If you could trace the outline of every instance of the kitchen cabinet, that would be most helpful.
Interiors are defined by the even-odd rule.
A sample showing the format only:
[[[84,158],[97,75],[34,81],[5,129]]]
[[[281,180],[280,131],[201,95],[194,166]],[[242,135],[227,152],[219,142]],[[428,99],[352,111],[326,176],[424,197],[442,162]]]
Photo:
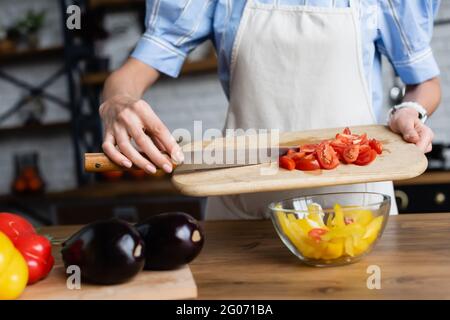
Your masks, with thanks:
[[[398,206],[400,213],[421,213],[444,212],[450,212],[450,172],[444,171],[429,171],[418,177],[410,180],[401,181],[395,182],[395,193]]]

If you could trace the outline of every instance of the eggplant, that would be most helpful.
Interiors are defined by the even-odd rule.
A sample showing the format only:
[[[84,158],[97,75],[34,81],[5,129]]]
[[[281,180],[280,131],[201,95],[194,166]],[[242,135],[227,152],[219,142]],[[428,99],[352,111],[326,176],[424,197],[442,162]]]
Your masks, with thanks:
[[[117,219],[109,219],[95,222],[85,226],[63,243],[61,253],[66,268],[71,265],[76,265],[81,269],[81,280],[92,283],[106,285],[122,283],[129,280],[142,270],[145,262],[144,251],[144,244],[143,240],[137,231],[132,226],[125,222]]]
[[[194,260],[203,248],[204,240],[203,232],[198,222],[188,214],[180,212],[170,212],[154,216],[137,225],[136,228],[144,240],[146,249],[145,252],[145,270],[170,270],[175,269]]]

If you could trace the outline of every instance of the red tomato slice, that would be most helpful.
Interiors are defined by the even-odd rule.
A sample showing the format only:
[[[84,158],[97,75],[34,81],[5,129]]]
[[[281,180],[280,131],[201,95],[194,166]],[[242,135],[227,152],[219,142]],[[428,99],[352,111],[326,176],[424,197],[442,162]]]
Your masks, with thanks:
[[[321,241],[321,236],[327,233],[328,231],[324,229],[320,228],[314,228],[308,232],[308,236],[312,238],[316,241],[318,242]]]
[[[351,144],[347,144],[342,142],[338,140],[335,140],[331,142],[331,145],[334,150],[340,158],[341,160],[344,150]]]
[[[359,143],[360,145],[364,145],[368,144],[368,141],[367,134],[365,133],[361,135],[360,138],[361,141]]]
[[[297,152],[293,149],[289,149],[286,154],[288,156],[292,155],[293,154]]]
[[[360,146],[358,145],[352,145],[345,148],[342,153],[342,158],[343,158],[345,162],[349,164],[354,162],[357,160],[360,150]]]
[[[316,150],[318,146],[317,144],[308,144],[300,146],[300,152],[304,152],[308,154],[309,153],[314,153]]]
[[[311,155],[308,155],[296,161],[296,168],[297,170],[306,171],[311,171],[320,169],[320,165],[316,158],[315,158],[312,153]]]
[[[350,129],[351,128],[347,127],[343,130],[343,134],[351,135],[352,134]]]
[[[307,154],[304,152],[295,152],[290,154],[287,156],[294,160],[294,162],[304,157]]]
[[[296,168],[296,164],[295,161],[288,156],[281,156],[279,160],[279,165],[280,167],[290,171],[295,169]]]
[[[381,155],[383,151],[383,147],[381,142],[375,139],[371,139],[369,142],[370,147],[377,152],[377,154]]]
[[[372,148],[368,145],[361,145],[360,148],[360,155],[370,151],[371,149]]]
[[[377,155],[376,151],[369,148],[371,147],[367,146],[370,150],[362,153],[361,149],[357,160],[353,163],[360,166],[364,166],[369,164],[375,160],[377,156]]]
[[[316,152],[317,158],[320,164],[321,168],[329,170],[329,169],[333,169],[337,167],[339,165],[339,161],[338,157],[336,153],[330,144],[326,143],[322,143],[317,149]]]
[[[334,147],[343,149],[350,145],[351,145],[351,143],[347,143],[342,141],[342,140],[337,139],[330,142],[330,143],[333,148],[334,148]]]
[[[348,217],[344,217],[344,223],[347,225],[354,223],[354,222],[353,218]]]

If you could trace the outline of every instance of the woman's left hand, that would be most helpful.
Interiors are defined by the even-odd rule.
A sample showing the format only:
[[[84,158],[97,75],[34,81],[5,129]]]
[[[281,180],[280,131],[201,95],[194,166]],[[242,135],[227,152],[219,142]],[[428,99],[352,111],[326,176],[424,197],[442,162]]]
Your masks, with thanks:
[[[418,112],[416,110],[409,108],[404,108],[395,112],[392,116],[389,122],[389,126],[393,132],[397,133],[402,135],[404,140],[408,142],[416,144],[424,153],[429,153],[432,149],[432,141],[434,137],[433,131],[427,126],[421,122],[418,116]]]

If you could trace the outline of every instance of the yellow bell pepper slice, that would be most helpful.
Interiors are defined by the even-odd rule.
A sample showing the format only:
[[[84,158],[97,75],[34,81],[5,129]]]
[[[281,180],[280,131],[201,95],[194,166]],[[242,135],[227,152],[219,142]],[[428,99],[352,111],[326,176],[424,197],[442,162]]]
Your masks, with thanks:
[[[339,258],[344,254],[344,242],[343,238],[338,240],[333,242],[333,241],[328,242],[327,246],[323,253],[322,258],[327,260],[331,260]]]
[[[355,256],[358,256],[366,252],[370,247],[370,246],[369,242],[365,239],[354,239],[353,244],[353,252]]]
[[[381,229],[383,222],[383,216],[379,216],[372,220],[368,225],[366,229],[366,231],[362,239],[366,239],[369,244],[373,243],[376,239]]]
[[[334,210],[335,214],[334,218],[332,221],[333,226],[336,227],[344,227],[345,225],[344,216],[344,212],[342,208],[339,204],[335,204],[334,206]]]
[[[345,238],[345,253],[350,256],[352,257],[356,256],[355,255],[353,247],[353,241],[352,237],[349,237]]]
[[[0,300],[9,300],[18,298],[24,290],[28,281],[28,267],[21,253],[16,249],[11,241],[4,233],[0,232]]]
[[[317,227],[321,228],[328,229],[323,220],[322,215],[323,217],[323,212],[321,206],[317,204],[313,203],[307,206],[308,210],[308,219],[312,220],[313,221],[317,224]]]
[[[340,238],[344,238],[351,237],[357,235],[358,235],[362,237],[365,233],[366,229],[360,225],[356,223],[352,223],[354,224],[345,225],[342,227],[335,227],[333,228],[327,233],[320,238],[325,241],[329,241],[333,239]]]
[[[354,222],[358,223],[363,226],[367,226],[373,219],[373,215],[371,210],[361,209],[354,209],[356,210],[352,210],[345,212],[345,217],[348,218],[352,219]]]

